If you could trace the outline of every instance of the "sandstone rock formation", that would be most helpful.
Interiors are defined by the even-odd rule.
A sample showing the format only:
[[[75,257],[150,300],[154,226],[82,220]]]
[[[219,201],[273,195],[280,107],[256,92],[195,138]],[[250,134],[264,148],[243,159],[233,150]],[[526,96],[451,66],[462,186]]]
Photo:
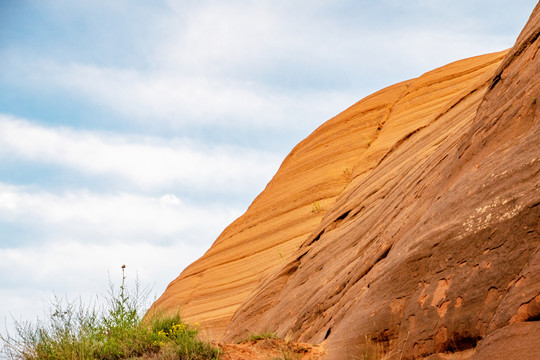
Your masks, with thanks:
[[[276,175],[243,216],[228,227],[203,257],[191,265],[172,283],[151,310],[172,311],[181,308],[186,319],[202,323],[212,337],[232,341],[250,332],[273,331],[289,339],[324,345],[328,359],[360,358],[363,353],[383,348],[387,359],[446,358],[494,359],[499,358],[540,359],[540,199],[540,122],[537,100],[540,95],[540,5],[537,6],[512,50],[459,61],[390,87],[369,96],[321,126],[290,153]]]

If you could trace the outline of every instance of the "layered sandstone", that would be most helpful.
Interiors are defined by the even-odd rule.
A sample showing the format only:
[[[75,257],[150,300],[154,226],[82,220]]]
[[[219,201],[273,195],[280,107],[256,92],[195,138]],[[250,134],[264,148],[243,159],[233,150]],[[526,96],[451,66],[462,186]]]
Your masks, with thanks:
[[[509,341],[516,341],[511,358],[540,358],[540,235],[540,118],[537,112],[537,98],[540,94],[540,57],[539,51],[540,9],[538,5],[514,47],[509,51],[459,61],[372,94],[321,126],[290,153],[273,179],[245,213],[225,230],[204,256],[185,270],[155,303],[152,310],[169,311],[181,309],[186,320],[201,323],[215,339],[235,340],[250,332],[272,331],[294,340],[324,344],[328,359],[355,358],[374,347],[383,348],[389,358],[447,357],[485,359],[507,354]]]
[[[389,87],[363,100],[324,124],[306,139],[293,149],[267,187],[254,201],[247,211],[224,231],[204,256],[192,264],[171,284],[153,306],[165,311],[175,311],[180,307],[186,320],[196,321],[213,330],[216,338],[222,334],[233,314],[265,275],[283,263],[308,237],[319,224],[327,211],[334,206],[335,200],[352,181],[358,182],[358,175],[377,167],[377,163],[406,135],[427,125],[446,109],[490,80],[505,53],[501,53],[465,60],[434,71],[416,79]],[[476,96],[476,106],[482,96]]]

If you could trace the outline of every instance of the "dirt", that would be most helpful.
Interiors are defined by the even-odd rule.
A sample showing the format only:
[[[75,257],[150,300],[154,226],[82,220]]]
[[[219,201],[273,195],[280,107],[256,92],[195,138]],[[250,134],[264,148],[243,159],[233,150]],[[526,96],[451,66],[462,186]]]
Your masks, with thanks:
[[[325,352],[321,345],[313,345],[305,343],[297,343],[284,340],[272,339],[245,341],[241,343],[235,344],[217,342],[213,342],[212,345],[220,349],[223,353],[221,357],[222,360],[313,360],[322,359]]]

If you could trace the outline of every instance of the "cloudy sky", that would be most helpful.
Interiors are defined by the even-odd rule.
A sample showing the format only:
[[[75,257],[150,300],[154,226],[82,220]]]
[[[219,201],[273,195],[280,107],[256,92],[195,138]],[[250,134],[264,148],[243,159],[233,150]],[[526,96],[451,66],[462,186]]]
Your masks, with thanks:
[[[319,125],[370,93],[455,60],[511,47],[535,5],[536,0],[421,0],[417,1],[317,0],[309,1],[185,0],[1,0],[0,13],[0,321],[11,315],[20,320],[40,315],[53,294],[88,297],[106,290],[109,276],[119,282],[120,266],[126,263],[129,277],[136,276],[158,296],[183,268],[203,254],[227,224],[242,214],[271,178],[288,152]]]

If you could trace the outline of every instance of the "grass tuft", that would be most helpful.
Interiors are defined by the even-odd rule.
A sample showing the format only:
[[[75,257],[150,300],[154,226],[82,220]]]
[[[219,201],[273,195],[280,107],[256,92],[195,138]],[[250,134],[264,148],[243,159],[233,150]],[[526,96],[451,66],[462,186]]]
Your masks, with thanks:
[[[321,206],[319,202],[314,202],[312,205],[312,213],[318,213],[324,210],[322,206]]]
[[[251,341],[255,341],[269,339],[277,339],[279,338],[277,334],[275,332],[271,332],[269,331],[267,332],[261,333],[257,333],[251,334],[241,342]]]

